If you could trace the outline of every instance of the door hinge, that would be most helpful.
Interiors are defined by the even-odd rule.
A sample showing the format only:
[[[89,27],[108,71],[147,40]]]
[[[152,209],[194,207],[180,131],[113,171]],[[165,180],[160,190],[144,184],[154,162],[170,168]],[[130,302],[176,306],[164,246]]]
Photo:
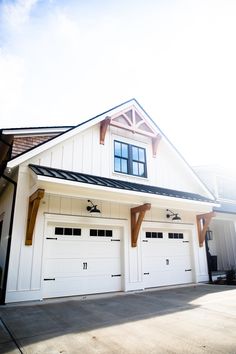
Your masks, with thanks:
[[[181,241],[184,243],[189,243],[189,241]]]
[[[185,272],[189,272],[193,270],[191,269],[185,269]]]
[[[149,275],[150,273],[149,272],[145,272],[144,275]]]
[[[112,239],[109,241],[116,242],[120,242],[120,239]]]
[[[55,281],[55,278],[44,278],[44,281]]]
[[[51,240],[57,240],[57,238],[55,237],[46,237],[46,239]]]
[[[121,277],[121,274],[112,274],[111,277]]]
[[[148,240],[142,240],[142,242],[148,242]]]

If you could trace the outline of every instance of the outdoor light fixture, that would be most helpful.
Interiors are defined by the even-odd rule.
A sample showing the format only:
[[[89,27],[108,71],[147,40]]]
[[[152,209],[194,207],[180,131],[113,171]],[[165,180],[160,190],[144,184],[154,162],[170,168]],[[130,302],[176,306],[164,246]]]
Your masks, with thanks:
[[[209,242],[209,240],[213,240],[213,231],[208,228],[206,232],[206,238]]]
[[[100,213],[101,212],[97,207],[97,205],[94,205],[92,201],[90,200],[87,201],[92,204],[90,205],[92,206],[87,206],[87,211],[89,211],[91,213]]]
[[[165,217],[169,218],[172,217],[172,221],[182,220],[181,219],[181,217],[177,214],[179,213],[175,213],[168,209],[165,210],[169,213],[165,215],[167,216]]]

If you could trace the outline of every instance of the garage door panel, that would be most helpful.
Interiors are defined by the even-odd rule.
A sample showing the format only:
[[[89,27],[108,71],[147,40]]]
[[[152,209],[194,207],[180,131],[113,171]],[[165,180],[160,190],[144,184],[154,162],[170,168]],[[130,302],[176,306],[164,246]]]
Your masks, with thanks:
[[[79,240],[75,241],[55,240],[46,240],[47,244],[45,250],[45,257],[50,258],[53,254],[53,258],[72,258],[83,257],[86,253],[86,257],[104,257],[108,256],[113,257],[120,257],[120,249],[116,244],[120,242],[113,242],[110,240],[106,242],[92,241],[87,241]]]
[[[111,275],[112,274],[119,274],[121,270],[120,262],[120,258],[112,258],[96,259],[81,258],[77,259],[60,259],[59,263],[57,259],[47,259],[45,262],[45,277],[61,277],[80,276],[95,275],[102,274],[106,275],[109,271]]]
[[[63,278],[63,277],[56,278],[55,281],[44,281],[44,293],[47,294],[47,297],[70,296],[75,295],[82,295],[96,293],[109,292],[116,291],[121,288],[121,277],[116,277],[106,276],[100,275],[102,276],[98,276],[70,277]]]

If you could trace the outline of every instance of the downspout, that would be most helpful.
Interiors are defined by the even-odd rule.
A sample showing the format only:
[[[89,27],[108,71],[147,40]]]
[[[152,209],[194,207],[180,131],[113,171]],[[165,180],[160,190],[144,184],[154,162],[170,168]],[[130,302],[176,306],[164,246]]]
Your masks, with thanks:
[[[3,174],[2,177],[3,178],[9,182],[13,184],[13,189],[14,187],[13,194],[12,203],[10,221],[9,229],[9,233],[8,237],[6,254],[4,270],[3,277],[2,287],[0,297],[0,303],[1,305],[5,304],[6,292],[8,274],[9,266],[10,254],[12,235],[13,223],[14,219],[15,203],[16,199],[17,183],[9,177]]]

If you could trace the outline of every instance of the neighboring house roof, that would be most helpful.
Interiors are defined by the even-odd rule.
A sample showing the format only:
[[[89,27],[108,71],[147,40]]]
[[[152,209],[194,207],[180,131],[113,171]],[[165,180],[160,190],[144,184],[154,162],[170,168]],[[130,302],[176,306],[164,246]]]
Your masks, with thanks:
[[[170,197],[192,200],[211,203],[215,203],[215,201],[205,197],[198,194],[186,192],[164,188],[153,186],[136,183],[97,176],[81,173],[59,169],[48,167],[30,164],[29,166],[32,171],[37,175],[45,177],[62,179],[68,181],[97,185],[104,187],[111,188],[133,191],[136,192],[152,194]]]
[[[72,126],[53,126],[49,127],[38,127],[16,128],[6,128],[1,130],[1,137],[9,136],[13,136],[12,142],[11,159],[13,159],[18,156],[25,153],[29,150],[42,144],[64,132],[74,127]]]
[[[224,213],[236,214],[236,204],[230,203],[226,203],[219,201],[220,205],[220,207],[214,207],[214,210],[215,212]]]

